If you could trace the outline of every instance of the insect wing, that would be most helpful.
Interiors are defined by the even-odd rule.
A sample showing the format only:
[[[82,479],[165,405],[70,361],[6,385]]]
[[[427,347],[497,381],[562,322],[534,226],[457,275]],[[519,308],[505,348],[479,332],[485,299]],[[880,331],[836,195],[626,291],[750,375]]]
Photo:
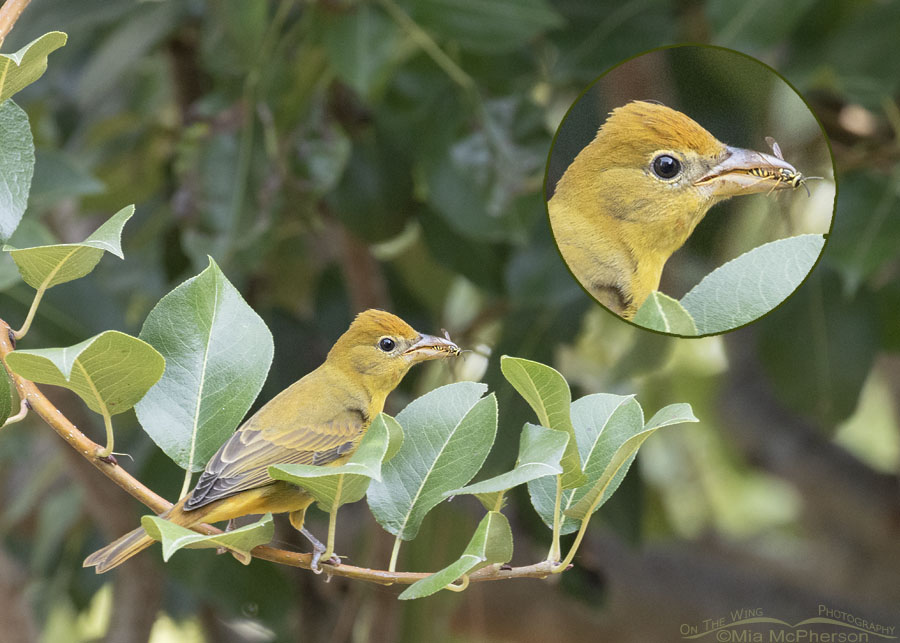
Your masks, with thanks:
[[[780,146],[774,138],[767,136],[765,139],[767,143],[771,148],[775,156],[780,160],[784,160]]]

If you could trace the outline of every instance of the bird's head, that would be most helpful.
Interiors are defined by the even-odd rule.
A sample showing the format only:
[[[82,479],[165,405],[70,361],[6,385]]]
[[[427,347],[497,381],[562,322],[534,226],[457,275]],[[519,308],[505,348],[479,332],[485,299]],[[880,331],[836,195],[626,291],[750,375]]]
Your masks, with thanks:
[[[358,314],[348,329],[337,341],[329,353],[327,360],[352,374],[362,376],[368,384],[386,394],[398,384],[409,368],[418,362],[454,356],[460,353],[459,347],[448,338],[419,333],[400,318],[386,311],[371,309]]]
[[[772,190],[773,182],[759,177],[758,172],[796,171],[789,163],[768,154],[727,146],[686,115],[657,103],[635,101],[613,110],[593,141],[579,153],[558,183],[550,205],[551,222],[558,244],[569,266],[588,289],[613,288],[600,300],[618,313],[631,308],[632,315],[649,292],[657,288],[663,264],[683,244],[712,205],[729,197]],[[786,181],[779,189],[791,187]]]

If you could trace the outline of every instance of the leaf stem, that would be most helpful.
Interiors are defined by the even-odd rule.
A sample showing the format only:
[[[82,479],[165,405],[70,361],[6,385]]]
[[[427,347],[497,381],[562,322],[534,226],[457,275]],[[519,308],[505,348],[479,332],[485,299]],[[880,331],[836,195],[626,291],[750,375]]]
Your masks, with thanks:
[[[552,538],[551,548],[548,554],[548,560],[554,562],[559,561],[561,554],[560,540],[561,534],[561,525],[562,521],[561,510],[562,482],[562,474],[556,475],[556,493],[554,509],[553,533]]]
[[[19,330],[13,331],[13,335],[16,340],[22,339],[28,331],[36,313],[39,304],[43,296],[46,291],[46,287],[43,285],[37,289],[37,290],[24,322],[22,326]]]
[[[23,398],[20,402],[20,409],[15,415],[9,416],[2,426],[0,424],[0,428],[16,423],[22,420],[27,416],[28,410],[28,406],[25,400]]]
[[[106,432],[107,443],[106,446],[97,452],[97,457],[105,458],[112,454],[114,442],[114,435],[111,417],[108,412],[104,412],[102,415]]]
[[[338,479],[337,488],[329,516],[329,523],[326,549],[322,556],[323,560],[327,560],[331,558],[334,553],[334,546],[336,531],[336,524],[337,514],[340,507],[340,500],[345,474],[341,474]]]
[[[582,520],[581,525],[574,541],[569,551],[564,560],[554,567],[552,569],[552,573],[557,574],[565,571],[572,561],[576,552],[582,541],[592,513],[590,513]]]
[[[191,486],[192,476],[192,472],[189,467],[185,472],[184,478],[181,491],[180,490],[179,498],[183,498],[188,492]]]
[[[389,564],[388,571],[393,572],[395,571],[402,540],[398,534],[395,540]]]
[[[459,579],[459,583],[457,586],[456,581],[452,582],[445,586],[445,589],[456,592],[461,592],[465,591],[468,587],[470,583],[469,574],[465,574]]]

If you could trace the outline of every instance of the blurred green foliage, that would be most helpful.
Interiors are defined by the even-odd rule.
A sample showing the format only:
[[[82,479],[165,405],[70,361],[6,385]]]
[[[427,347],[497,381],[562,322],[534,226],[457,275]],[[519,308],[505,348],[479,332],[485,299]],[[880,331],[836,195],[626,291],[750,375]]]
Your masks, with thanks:
[[[689,401],[703,424],[650,439],[642,456],[644,480],[631,476],[598,516],[627,541],[689,543],[703,534],[782,566],[796,554],[795,583],[805,588],[824,584],[801,553],[824,550],[825,529],[799,507],[854,509],[823,484],[803,486],[812,450],[785,451],[797,466],[781,468],[737,436],[732,427],[751,412],[731,407],[728,381],[742,353],[758,370],[760,390],[770,390],[785,416],[810,425],[823,442],[857,412],[883,425],[881,451],[898,454],[896,352],[900,346],[900,233],[897,220],[900,115],[895,55],[900,3],[871,1],[579,0],[394,0],[244,1],[33,0],[2,46],[9,53],[49,30],[64,29],[69,44],[52,54],[47,74],[15,97],[28,114],[37,149],[32,198],[12,245],[78,241],[126,203],[138,204],[123,240],[127,262],[102,262],[89,277],[49,291],[24,347],[71,345],[110,327],[136,335],[151,307],[173,286],[206,267],[210,254],[272,330],[277,353],[257,405],[317,365],[356,311],[372,305],[391,309],[419,329],[448,328],[459,345],[475,350],[456,367],[478,377],[488,347],[486,380],[504,412],[485,475],[511,469],[523,423],[536,418],[500,376],[499,354],[518,355],[557,366],[579,396],[593,392],[638,393],[649,409],[677,400]],[[552,244],[542,200],[544,165],[555,128],[574,99],[604,70],[648,48],[682,41],[734,47],[771,65],[805,96],[832,141],[839,195],[832,236],[813,275],[788,302],[749,328],[722,339],[676,340],[636,330],[596,307],[573,281]],[[344,640],[507,640],[514,635],[465,616],[516,591],[499,584],[395,607],[395,591],[320,579],[257,562],[246,569],[230,559],[199,555],[174,558],[164,569],[165,583],[146,574],[144,600],[125,603],[127,576],[114,579],[114,611],[160,608],[187,631],[199,623],[208,640],[239,640],[251,625],[263,639]],[[81,569],[82,557],[114,535],[97,529],[98,499],[112,495],[136,526],[140,508],[117,490],[99,496],[93,487],[110,484],[94,473],[79,474],[56,437],[31,420],[0,432],[0,555],[25,572],[32,618],[51,632],[104,632],[97,590],[107,581]],[[515,581],[555,607],[555,623],[609,625],[583,616],[584,602],[596,607],[616,586],[615,557],[598,549],[556,588],[537,581]],[[423,524],[427,558],[410,545],[405,568],[436,570],[455,557],[482,513],[472,504],[455,503]],[[135,457],[129,469],[163,496],[177,495],[181,474],[124,418],[116,445]],[[343,549],[386,564],[390,539],[363,513],[346,507]],[[872,580],[864,589],[834,575],[828,592],[875,615],[897,615],[898,596]],[[518,555],[547,547],[546,534],[521,491],[510,499]],[[20,324],[33,295],[1,258],[0,317]],[[387,404],[394,413],[411,398],[456,375],[436,363],[408,378]],[[613,606],[632,616],[642,603],[660,610],[691,597],[631,595]],[[678,621],[659,616],[606,632],[613,641],[661,619],[674,639]],[[59,404],[97,439],[102,431],[60,392]],[[827,470],[830,485],[867,458],[849,437],[843,447],[863,460]],[[537,636],[539,613],[518,602],[517,619]],[[866,408],[857,408],[861,390],[875,382],[888,387],[892,396],[866,396]],[[752,106],[754,93],[737,77],[726,90]],[[716,618],[720,614],[702,601],[681,612]],[[858,580],[862,557],[846,556],[842,569]],[[789,427],[769,445],[774,452],[793,443]],[[732,588],[718,592],[739,608],[744,595]],[[844,529],[881,534],[859,520]],[[872,546],[865,555],[887,561],[885,550]],[[150,569],[162,569],[152,554],[145,554]]]

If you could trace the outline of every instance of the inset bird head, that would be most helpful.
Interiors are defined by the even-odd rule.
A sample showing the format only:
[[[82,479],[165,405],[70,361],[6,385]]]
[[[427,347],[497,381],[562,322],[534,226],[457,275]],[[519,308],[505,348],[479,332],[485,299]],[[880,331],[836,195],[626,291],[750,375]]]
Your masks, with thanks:
[[[663,266],[670,256],[681,247],[712,205],[733,196],[770,191],[774,184],[759,175],[763,173],[795,172],[793,165],[768,154],[727,146],[686,115],[657,103],[635,101],[613,110],[593,141],[580,152],[558,183],[549,205],[551,225],[562,255],[577,278],[601,303],[626,318],[632,317],[649,293],[658,288]],[[776,186],[779,190],[793,187],[786,182]]]

